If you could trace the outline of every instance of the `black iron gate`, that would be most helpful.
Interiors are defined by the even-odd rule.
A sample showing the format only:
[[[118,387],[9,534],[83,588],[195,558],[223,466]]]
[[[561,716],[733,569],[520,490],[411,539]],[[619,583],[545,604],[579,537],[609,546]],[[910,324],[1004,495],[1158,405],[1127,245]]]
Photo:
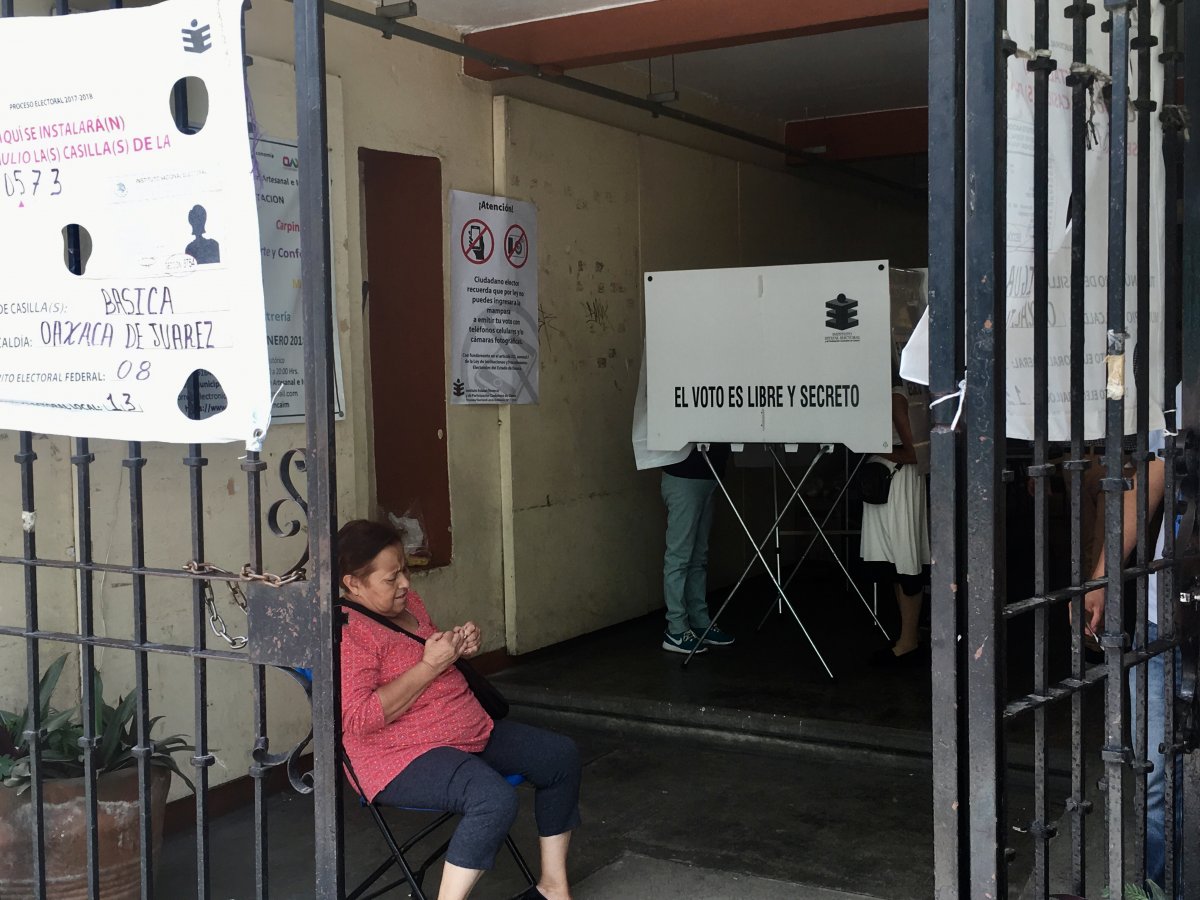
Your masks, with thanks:
[[[334,613],[335,582],[331,545],[336,528],[332,376],[333,344],[323,5],[315,0],[296,0],[294,11],[299,153],[305,164],[300,176],[303,330],[305,383],[306,446],[283,454],[280,479],[307,514],[307,551],[287,573],[264,572],[263,475],[268,463],[256,452],[245,453],[240,466],[245,475],[246,555],[235,563],[207,559],[204,522],[207,497],[203,477],[208,462],[201,445],[189,444],[181,462],[189,485],[189,560],[147,560],[146,529],[181,526],[181,511],[157,507],[143,486],[148,460],[139,441],[128,442],[123,457],[131,528],[129,561],[117,563],[95,559],[94,539],[110,525],[93,519],[92,472],[98,456],[87,438],[73,438],[75,552],[63,558],[39,555],[36,498],[63,486],[39,480],[34,434],[19,433],[16,457],[24,530],[21,556],[0,556],[0,566],[20,567],[23,589],[23,618],[19,602],[0,605],[0,637],[24,641],[29,713],[22,732],[28,748],[32,892],[40,900],[52,900],[55,888],[47,883],[44,757],[39,738],[46,735],[37,699],[39,679],[46,665],[42,643],[67,644],[78,650],[83,738],[78,742],[83,768],[88,896],[102,896],[97,776],[98,733],[93,682],[98,648],[111,648],[130,653],[134,661],[134,722],[139,828],[141,897],[156,896],[152,858],[153,833],[151,759],[154,749],[149,662],[156,654],[192,659],[195,751],[189,760],[195,783],[195,894],[210,897],[209,769],[217,761],[209,741],[209,661],[245,664],[253,721],[250,775],[254,785],[253,852],[257,898],[269,896],[267,775],[275,766],[292,766],[299,750],[272,753],[268,739],[266,670],[270,665],[312,669],[313,768],[301,786],[313,794],[315,862],[314,897],[342,896],[341,779],[335,757],[340,722]],[[183,578],[191,581],[191,642],[167,643],[149,640],[155,581]],[[129,640],[96,633],[95,581],[117,574],[131,583],[133,630]],[[78,601],[78,629],[70,632],[46,629],[39,605],[39,575],[63,570],[73,574]],[[212,581],[245,587],[251,641],[211,647],[209,629],[224,636],[224,625],[212,601]],[[67,227],[67,258],[73,272],[80,272],[80,236],[77,226]],[[176,89],[174,114],[181,129],[187,126],[186,94]],[[277,526],[280,501],[272,504],[266,521],[281,538],[298,532]],[[291,471],[307,473],[306,500],[291,487]],[[0,19],[15,15],[13,0],[0,0]],[[52,14],[69,15],[68,0],[57,0]],[[193,378],[190,403],[198,405],[199,385]],[[237,456],[241,449],[227,444],[216,452]]]
[[[1165,866],[1160,885],[1168,896],[1200,897],[1200,805],[1196,753],[1194,574],[1200,406],[1200,136],[1188,133],[1200,104],[1200,66],[1187,67],[1183,106],[1179,82],[1187,52],[1200,57],[1200,15],[1184,16],[1182,0],[1032,0],[1036,46],[1018,54],[1033,75],[1033,441],[1007,440],[1007,146],[1008,65],[1018,49],[1009,36],[1006,0],[932,0],[930,7],[930,369],[932,394],[959,402],[934,407],[932,513],[936,892],[939,898],[1070,895],[1123,897],[1145,887],[1147,835],[1158,810],[1165,824]],[[1058,312],[1057,327],[1070,328],[1070,440],[1055,447],[1048,439],[1049,304],[1048,135],[1050,78],[1060,66],[1071,94],[1070,309]],[[1104,570],[1097,576],[1085,566],[1081,489],[1090,449],[1084,433],[1085,356],[1104,358],[1105,435],[1103,440]],[[1108,142],[1108,209],[1086,210],[1085,155],[1097,139],[1088,109],[1099,101],[1114,110]],[[1014,513],[1006,502],[1027,484],[1033,503],[1018,526],[1032,532],[1032,590],[1013,589],[1018,550],[1008,547]],[[1151,347],[1151,222],[1165,233],[1163,346]],[[1085,345],[1085,287],[1087,272],[1106,272],[1106,346]],[[1069,575],[1055,576],[1050,484],[1059,477],[1069,496]],[[1160,353],[1167,426],[1161,451],[1150,444],[1149,372]],[[1162,129],[1166,202],[1150,206],[1151,129]],[[1108,219],[1106,258],[1087,259],[1086,228]],[[1132,178],[1138,200],[1134,258],[1127,259],[1126,222]],[[1089,653],[1089,617],[1101,588],[1106,602],[1095,653]],[[1150,671],[1162,672],[1162,715],[1148,721]],[[1155,561],[1156,481],[1161,470],[1164,553]],[[1136,384],[1136,428],[1126,437],[1125,384]],[[1051,42],[1051,16],[1071,20],[1071,41]],[[1088,50],[1088,22],[1103,17],[1105,45]],[[1152,96],[1152,65],[1163,64],[1163,94]],[[1155,771],[1166,781],[1157,802],[1146,786]],[[1136,285],[1136,315],[1127,319],[1126,284]],[[1148,585],[1159,578],[1159,609],[1148,610]],[[1166,758],[1160,772],[1151,760],[1159,742]],[[1182,408],[1171,402],[1182,379]],[[1147,619],[1157,611],[1157,638]]]

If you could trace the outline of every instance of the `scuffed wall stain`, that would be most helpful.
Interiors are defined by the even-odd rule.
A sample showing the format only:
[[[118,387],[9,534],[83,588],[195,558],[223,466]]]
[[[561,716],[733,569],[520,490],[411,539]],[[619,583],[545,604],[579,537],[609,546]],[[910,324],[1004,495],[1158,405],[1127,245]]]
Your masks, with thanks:
[[[608,331],[610,327],[607,304],[603,300],[595,299],[585,303],[586,321],[590,332],[594,333],[598,331]]]
[[[557,319],[556,315],[540,307],[538,313],[538,332],[540,337],[545,340],[546,349],[549,353],[553,351],[552,341],[555,334],[565,336],[563,330],[553,323]]]

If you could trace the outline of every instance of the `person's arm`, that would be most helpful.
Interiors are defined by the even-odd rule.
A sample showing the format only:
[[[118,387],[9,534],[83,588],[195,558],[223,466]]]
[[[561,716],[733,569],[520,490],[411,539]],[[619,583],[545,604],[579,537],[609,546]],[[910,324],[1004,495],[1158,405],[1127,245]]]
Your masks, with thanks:
[[[892,393],[892,422],[903,446],[884,457],[891,461],[902,464],[915,464],[917,460],[916,452],[914,447],[909,418],[909,406],[907,398],[901,393]]]
[[[1137,496],[1139,488],[1135,477],[1133,489],[1123,493],[1122,507],[1123,535],[1122,557],[1119,566],[1130,555],[1136,546],[1137,536]],[[1165,465],[1162,459],[1154,459],[1149,462],[1147,482],[1148,494],[1148,515],[1153,516],[1164,499]],[[1098,588],[1086,594],[1083,600],[1085,628],[1094,635],[1102,625],[1106,598],[1105,588]],[[1090,580],[1095,580],[1104,577],[1106,565],[1105,547],[1102,547]]]
[[[381,729],[407,711],[424,690],[457,659],[462,638],[451,633],[436,633],[427,640],[421,660],[391,681],[379,686],[379,671],[383,648],[376,644],[369,643],[365,636],[350,629],[344,636],[341,656],[343,733],[350,735],[368,734]]]
[[[406,712],[420,695],[434,680],[455,663],[461,654],[464,638],[460,633],[452,632],[436,632],[426,640],[422,659],[399,676],[376,689],[375,693],[382,709],[385,724],[390,724]]]

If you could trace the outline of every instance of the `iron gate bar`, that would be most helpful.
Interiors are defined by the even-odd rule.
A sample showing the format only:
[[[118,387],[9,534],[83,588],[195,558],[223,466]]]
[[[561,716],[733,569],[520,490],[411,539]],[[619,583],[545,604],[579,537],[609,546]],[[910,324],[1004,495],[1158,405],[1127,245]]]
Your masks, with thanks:
[[[197,897],[208,900],[210,869],[208,849],[210,836],[208,816],[209,769],[216,759],[208,751],[208,703],[207,660],[202,656],[192,656],[193,683],[194,749],[190,762],[193,768],[196,838],[196,877]],[[183,463],[188,469],[189,497],[189,516],[191,528],[191,559],[206,560],[203,503],[203,469],[209,464],[199,443],[190,443]],[[203,650],[206,645],[207,623],[206,608],[206,590],[211,590],[210,583],[192,579],[192,640],[194,649]],[[187,82],[181,78],[173,87],[174,124],[183,134],[193,134],[189,112]],[[198,371],[187,378],[185,413],[192,418],[201,418],[201,389]]]
[[[1056,589],[1018,601],[1007,604],[1004,609],[1003,614],[1006,618],[1012,618],[1027,612],[1076,600],[1097,587],[1102,587],[1107,583],[1102,579],[1095,579],[1079,583],[1075,586]],[[1069,471],[1071,467],[1069,461],[1063,467]]]
[[[208,900],[210,893],[209,831],[208,810],[209,770],[216,758],[208,751],[208,695],[207,658],[193,655],[194,750],[190,762],[193,768],[196,838],[196,897]],[[206,560],[204,525],[203,470],[208,463],[200,443],[190,443],[183,463],[188,469],[191,536],[191,559]],[[192,579],[192,642],[196,651],[206,648],[208,625],[206,610],[206,590],[211,590],[209,582]],[[174,86],[174,125],[185,134],[194,134],[190,121],[187,82],[181,78]],[[201,418],[201,389],[199,373],[194,371],[186,385],[186,412],[189,417]]]
[[[195,809],[196,896],[204,900],[210,898],[209,826],[208,809],[209,771],[216,758],[208,751],[208,692],[207,659],[202,656],[193,656],[194,749],[192,757]],[[201,444],[191,444],[183,463],[189,469],[189,498],[192,560],[206,560],[203,497],[203,471],[209,461],[202,456]],[[194,578],[192,582],[192,646],[197,650],[206,649],[208,624],[205,608],[205,590],[209,583]],[[189,381],[189,403],[194,411],[199,408],[198,379],[192,377]]]
[[[268,827],[266,786],[263,778],[267,769],[263,759],[268,753],[265,668],[259,664],[252,667],[252,696],[255,739],[251,771],[254,787],[254,817],[256,889],[260,896],[265,896],[268,889]],[[248,451],[241,467],[247,478],[249,556],[253,572],[261,574],[263,569],[261,474],[267,467],[257,451]]]
[[[100,897],[97,777],[96,762],[97,736],[95,730],[95,698],[93,688],[95,667],[94,646],[80,646],[80,676],[83,734],[80,745],[84,766],[84,808],[87,824],[86,843],[87,877],[90,896]],[[85,437],[74,440],[74,453],[70,460],[75,469],[77,518],[76,557],[83,562],[91,562],[93,551],[90,501],[91,495],[91,464],[96,460]],[[91,636],[94,632],[94,578],[91,572],[83,572],[78,579],[79,629],[82,634]],[[68,245],[77,244],[78,234],[68,237]]]
[[[1032,694],[1011,701],[1005,705],[1003,715],[1005,719],[1011,719],[1026,712],[1043,708],[1057,701],[1075,696],[1103,681],[1106,673],[1102,666],[1091,667],[1081,678],[1070,677],[1047,687],[1045,693],[1040,695]]]
[[[1182,398],[1182,415],[1177,424],[1180,434],[1186,434],[1183,450],[1195,450],[1196,430],[1200,425],[1200,365],[1195,364],[1200,358],[1200,303],[1195,292],[1200,280],[1200,135],[1192,134],[1191,139],[1183,141],[1182,154],[1184,168],[1183,203],[1183,275],[1181,287],[1185,301],[1182,306],[1182,359],[1190,364],[1181,366]],[[1184,64],[1184,99],[1188,124],[1200,129],[1200,66]],[[1200,810],[1200,761],[1194,751],[1186,757],[1183,767],[1183,799],[1185,811]],[[1200,861],[1193,855],[1184,859],[1184,896],[1189,900],[1200,899]],[[1190,15],[1181,13],[1183,21],[1184,47],[1200,54],[1200,15],[1195,15],[1195,4],[1189,4]],[[1185,816],[1178,847],[1200,847],[1200,815]],[[1188,478],[1196,477],[1189,471]]]
[[[15,626],[0,626],[0,635],[23,638],[33,641],[43,641],[71,644],[82,646],[103,647],[131,651],[142,649],[148,652],[194,658],[198,657],[210,660],[245,662],[246,656],[242,653],[210,649],[199,651],[192,646],[160,643],[150,641],[139,643],[130,640],[93,635],[89,638],[76,633],[42,630],[31,630]]]
[[[1107,583],[1103,632],[1098,639],[1105,653],[1107,670],[1104,748],[1107,839],[1107,880],[1110,891],[1123,889],[1125,848],[1123,815],[1124,797],[1123,769],[1130,756],[1125,742],[1124,685],[1121,661],[1127,639],[1123,631],[1124,587],[1120,573],[1123,557],[1123,492],[1130,488],[1123,475],[1124,394],[1109,390],[1106,403],[1105,494],[1106,542],[1105,551]],[[1111,113],[1110,117],[1107,272],[1107,369],[1109,379],[1125,383],[1125,301],[1128,120],[1125,112],[1128,96],[1129,32],[1128,0],[1105,0],[1110,26]]]
[[[1133,361],[1136,431],[1134,456],[1136,492],[1136,561],[1141,566],[1146,565],[1153,553],[1149,535],[1149,463],[1154,454],[1149,454],[1149,423],[1150,209],[1150,137],[1151,115],[1157,105],[1151,98],[1151,51],[1158,39],[1153,35],[1149,0],[1137,0],[1137,35],[1130,40],[1130,47],[1137,55],[1137,97],[1132,101],[1137,116],[1136,215],[1136,351]],[[1148,762],[1148,712],[1147,667],[1143,661],[1137,675],[1131,704],[1134,784],[1133,809],[1133,839],[1135,849],[1132,872],[1133,883],[1141,885],[1146,881],[1147,776],[1153,765]],[[1149,576],[1136,579],[1136,607],[1133,643],[1135,648],[1145,648],[1148,639],[1147,612]]]
[[[309,512],[309,550],[313,572],[312,593],[320,637],[314,661],[313,723],[316,862],[316,897],[341,898],[344,883],[341,778],[335,750],[340,744],[339,621],[334,603],[339,591],[332,543],[336,528],[336,459],[330,362],[334,357],[328,142],[325,70],[324,0],[297,0],[294,9],[297,122],[302,167],[299,178],[301,239],[301,291],[304,313],[305,406],[307,439],[306,466]]]
[[[968,749],[970,796],[970,896],[999,896],[1008,889],[1004,850],[1006,801],[1000,787],[1005,765],[1000,699],[1004,696],[1004,631],[999,611],[1005,591],[1005,497],[1001,480],[1005,453],[1005,242],[1007,57],[1005,0],[979,0],[965,4],[965,184],[968,200],[964,212],[967,360],[966,425],[966,503],[981,512],[967,521],[967,712],[973,727]]]
[[[1179,164],[1180,120],[1169,116],[1168,109],[1177,112],[1177,92],[1178,65],[1182,55],[1178,52],[1178,0],[1162,0],[1164,8],[1161,61],[1163,65],[1163,109],[1159,117],[1163,122],[1164,188],[1164,243],[1169,249],[1177,246],[1178,208],[1174,198],[1180,197]],[[1174,643],[1176,638],[1174,620],[1176,533],[1169,523],[1175,522],[1177,489],[1175,458],[1176,453],[1175,424],[1182,418],[1177,408],[1174,417],[1164,417],[1164,457],[1165,465],[1163,516],[1164,557],[1173,563],[1159,574],[1157,616],[1159,638]],[[1176,859],[1176,791],[1174,687],[1177,655],[1172,651],[1163,657],[1163,727],[1165,759],[1164,782],[1164,834],[1165,842],[1164,891],[1169,898],[1177,896]],[[1179,365],[1177,317],[1180,309],[1180,259],[1173,250],[1165,254],[1164,277],[1164,319],[1162,325],[1164,340],[1163,393],[1164,407],[1175,407],[1175,387],[1179,379]]]
[[[185,567],[167,568],[146,566],[134,567],[92,562],[86,564],[76,560],[64,560],[45,558],[35,558],[0,556],[0,565],[8,564],[19,565],[32,568],[69,569],[85,572],[128,574],[166,578],[192,579],[198,577],[202,580],[234,581],[244,583],[256,580],[252,577],[235,573],[223,573],[215,577],[205,572],[193,572]]]
[[[83,733],[80,746],[84,770],[84,812],[86,823],[86,852],[89,897],[100,898],[101,886],[100,877],[98,808],[96,758],[97,740],[95,732],[94,703],[95,660],[93,646],[80,647],[80,687]],[[95,459],[87,438],[74,438],[74,452],[70,459],[75,471],[77,527],[75,558],[85,565],[91,563],[93,550],[91,512],[91,465]],[[94,575],[90,572],[82,572],[78,578],[79,632],[90,637],[94,631]],[[76,224],[68,224],[65,229],[67,269],[77,277],[84,272],[80,227]],[[57,0],[58,15],[71,14],[66,0]]]
[[[961,765],[959,731],[965,710],[959,674],[960,592],[957,507],[961,500],[958,458],[960,442],[954,427],[952,404],[938,401],[954,395],[963,367],[963,256],[960,238],[963,225],[963,25],[961,0],[930,0],[928,24],[929,90],[928,155],[929,214],[928,267],[931,417],[930,456],[933,484],[930,494],[930,535],[933,558],[930,590],[932,694],[932,708],[946,713],[932,716],[932,750],[935,769],[942,775],[933,781],[934,877],[936,900],[958,900],[967,867],[960,864],[967,845],[958,838],[967,813],[966,766]]]
[[[1086,197],[1087,187],[1086,168],[1089,139],[1085,99],[1093,84],[1093,78],[1074,72],[1065,81],[1072,89],[1071,162],[1071,209],[1070,348],[1072,361],[1085,359]],[[1086,585],[1083,553],[1082,502],[1083,473],[1092,463],[1084,454],[1084,366],[1075,364],[1070,371],[1070,459],[1064,464],[1071,484],[1071,585],[1083,585],[1084,591],[1070,593],[1071,649],[1071,670],[1073,683],[1083,683],[1088,674],[1084,650],[1085,636],[1082,598],[1084,592],[1098,585]],[[1084,748],[1085,714],[1083,693],[1075,690],[1071,696],[1071,794],[1066,803],[1071,825],[1071,891],[1081,895],[1085,885],[1087,816],[1092,812],[1092,803],[1087,798],[1087,755]],[[1088,21],[1095,13],[1095,6],[1087,0],[1074,0],[1063,13],[1072,20],[1072,66],[1087,65]]]
[[[1047,502],[1048,479],[1054,468],[1048,464],[1048,361],[1049,247],[1048,224],[1049,164],[1049,75],[1058,66],[1050,54],[1049,0],[1035,0],[1034,54],[1025,66],[1034,74],[1033,236],[1034,240],[1034,439],[1032,465],[1028,470],[1034,486],[1034,576],[1036,593],[1043,594],[1048,590],[1049,548],[1049,514]],[[1049,890],[1048,844],[1053,831],[1049,823],[1049,810],[1046,792],[1046,705],[1040,704],[1034,709],[1034,795],[1033,818],[1028,827],[1034,850],[1033,885],[1037,896],[1046,896]],[[1034,611],[1033,693],[1044,696],[1047,691],[1047,607],[1041,604]]]
[[[132,581],[134,657],[136,701],[135,718],[138,744],[133,748],[138,776],[141,893],[143,900],[151,900],[154,894],[151,855],[152,827],[150,755],[153,751],[149,734],[148,657],[144,645],[148,638],[146,611],[146,576],[134,575]],[[140,441],[129,441],[124,465],[128,470],[128,487],[131,516],[131,561],[134,566],[145,565],[145,542],[143,516],[143,470],[146,464]]]
[[[38,697],[38,686],[41,675],[39,642],[35,640],[26,640],[27,716],[26,729],[23,735],[28,745],[31,775],[30,800],[32,852],[31,864],[35,900],[45,900],[45,817],[41,750],[38,738],[42,727]],[[21,471],[22,510],[25,517],[36,517],[33,463],[38,459],[32,448],[32,434],[23,430],[19,435],[19,451],[14,458]],[[24,593],[26,630],[35,631],[39,625],[37,598],[37,569],[28,565],[24,570]],[[26,560],[36,559],[36,531],[34,518],[23,527],[23,552]],[[12,16],[10,3],[6,16]]]

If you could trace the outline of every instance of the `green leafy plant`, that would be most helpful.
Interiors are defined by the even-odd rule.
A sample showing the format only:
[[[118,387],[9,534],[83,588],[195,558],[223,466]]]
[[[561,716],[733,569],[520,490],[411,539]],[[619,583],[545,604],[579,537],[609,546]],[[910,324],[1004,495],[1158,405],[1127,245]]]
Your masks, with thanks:
[[[82,707],[62,711],[52,708],[51,700],[67,660],[64,654],[50,665],[39,682],[37,694],[38,717],[44,736],[39,742],[43,779],[81,778],[84,774]],[[136,696],[132,693],[119,698],[114,707],[104,702],[101,676],[96,672],[93,677],[93,733],[97,739],[95,761],[97,775],[134,766],[136,761],[133,751],[137,745]],[[27,708],[21,714],[0,710],[0,783],[21,793],[28,788],[31,780],[29,743],[25,735],[31,711]],[[195,749],[179,734],[154,741],[150,764],[168,769],[179,777],[194,791],[194,785],[180,770],[172,754]],[[149,724],[151,731],[163,717],[152,717]]]
[[[1125,892],[1125,900],[1167,900],[1167,896],[1162,888],[1152,881],[1148,881],[1144,887],[1140,887],[1132,884],[1126,885]]]

